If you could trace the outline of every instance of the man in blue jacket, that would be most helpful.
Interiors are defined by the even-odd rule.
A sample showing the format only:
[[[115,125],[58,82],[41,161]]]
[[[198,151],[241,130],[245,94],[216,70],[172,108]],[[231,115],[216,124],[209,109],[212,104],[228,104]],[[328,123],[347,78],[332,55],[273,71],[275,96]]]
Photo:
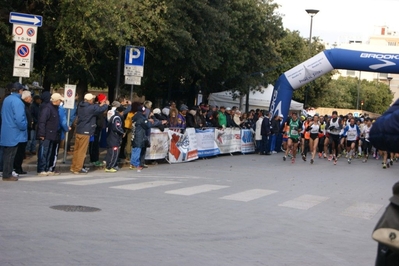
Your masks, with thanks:
[[[10,95],[4,99],[1,112],[2,118],[1,130],[0,145],[4,148],[3,157],[3,181],[16,181],[19,179],[12,176],[14,159],[18,148],[18,143],[23,142],[27,142],[27,120],[25,112],[25,107],[21,99],[22,94],[24,87],[19,83],[17,82],[13,84]]]
[[[94,104],[95,95],[88,93],[84,96],[84,102],[79,103],[77,111],[77,121],[74,151],[72,162],[71,166],[70,171],[75,174],[87,174],[87,170],[83,169],[84,159],[85,161],[88,146],[89,144],[90,136],[93,136],[95,131],[96,125],[96,116],[103,113],[107,111],[109,102],[105,97],[99,104]]]

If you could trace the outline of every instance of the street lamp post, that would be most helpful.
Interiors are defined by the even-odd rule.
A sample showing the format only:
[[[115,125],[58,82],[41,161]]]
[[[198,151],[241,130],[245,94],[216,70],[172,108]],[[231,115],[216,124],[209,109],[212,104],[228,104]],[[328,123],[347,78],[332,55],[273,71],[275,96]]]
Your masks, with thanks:
[[[320,10],[310,9],[306,9],[305,11],[309,14],[311,18],[310,27],[309,45],[311,44],[312,40],[312,30],[313,22],[313,18],[319,11]]]
[[[319,11],[320,10],[310,9],[306,9],[305,11],[309,14],[311,18],[310,25],[309,45],[309,53],[310,53],[312,38],[312,32],[313,22],[313,18]],[[307,108],[307,107],[308,89],[310,85],[307,85],[305,89],[305,108]]]
[[[390,76],[387,77],[389,88],[390,90],[390,86],[391,80],[394,78],[392,77],[388,77]]]

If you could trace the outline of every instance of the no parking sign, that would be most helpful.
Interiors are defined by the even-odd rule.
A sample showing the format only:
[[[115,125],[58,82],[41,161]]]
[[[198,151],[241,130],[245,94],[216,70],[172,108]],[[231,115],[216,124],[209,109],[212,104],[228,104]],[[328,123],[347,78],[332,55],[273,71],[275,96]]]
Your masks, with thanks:
[[[74,109],[75,102],[76,86],[77,85],[71,85],[67,84],[69,85],[65,85],[64,102],[64,108],[70,109]]]

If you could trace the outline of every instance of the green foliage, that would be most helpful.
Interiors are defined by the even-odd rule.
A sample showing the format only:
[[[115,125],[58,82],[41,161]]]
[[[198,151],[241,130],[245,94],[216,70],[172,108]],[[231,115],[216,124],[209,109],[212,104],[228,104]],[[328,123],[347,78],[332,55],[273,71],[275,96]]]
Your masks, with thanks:
[[[340,77],[339,79],[331,81],[326,87],[324,95],[319,98],[319,106],[327,107],[351,109],[356,109],[357,105],[361,108],[360,102],[364,101],[363,109],[375,113],[384,113],[390,105],[393,99],[393,95],[388,86],[385,84],[375,81],[359,80],[358,78],[346,77]],[[358,92],[359,94],[359,104],[358,101]]]

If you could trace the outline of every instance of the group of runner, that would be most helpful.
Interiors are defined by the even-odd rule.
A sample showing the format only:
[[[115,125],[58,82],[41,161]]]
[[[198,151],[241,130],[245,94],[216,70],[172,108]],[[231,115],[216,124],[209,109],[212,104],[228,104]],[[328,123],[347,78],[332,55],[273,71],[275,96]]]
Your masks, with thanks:
[[[294,111],[284,124],[283,134],[283,149],[285,153],[282,160],[286,161],[287,157],[291,157],[291,162],[295,164],[296,155],[300,152],[303,161],[307,161],[308,154],[310,154],[310,164],[314,164],[316,156],[327,159],[336,165],[338,160],[341,156],[345,156],[349,165],[353,158],[364,157],[363,163],[366,163],[372,154],[377,160],[381,155],[382,159],[382,166],[384,169],[391,166],[397,155],[386,151],[376,151],[369,140],[369,134],[372,127],[372,120],[368,117],[355,118],[351,112],[346,116],[338,116],[337,111],[333,111],[331,116],[320,116],[316,114],[313,116],[300,116]]]

